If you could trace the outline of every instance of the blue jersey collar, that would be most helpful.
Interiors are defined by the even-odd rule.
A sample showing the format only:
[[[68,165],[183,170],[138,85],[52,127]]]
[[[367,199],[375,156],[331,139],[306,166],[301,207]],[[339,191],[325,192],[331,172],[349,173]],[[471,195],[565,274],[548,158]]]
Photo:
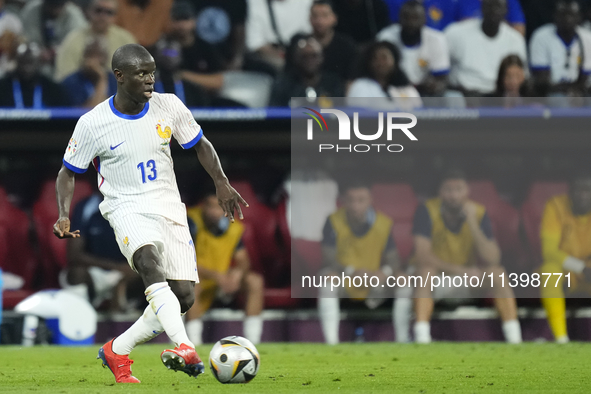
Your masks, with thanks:
[[[114,96],[110,96],[112,97],[109,100],[109,105],[113,113],[117,116],[123,119],[131,120],[135,120],[140,119],[148,112],[149,108],[149,102],[147,102],[141,112],[137,114],[133,115],[124,114],[117,110],[114,105]]]

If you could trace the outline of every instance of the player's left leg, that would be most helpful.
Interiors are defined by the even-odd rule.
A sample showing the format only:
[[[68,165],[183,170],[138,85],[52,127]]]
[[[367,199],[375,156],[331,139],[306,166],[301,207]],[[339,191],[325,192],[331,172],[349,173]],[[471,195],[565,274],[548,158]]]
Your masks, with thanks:
[[[513,344],[518,344],[522,342],[522,338],[521,329],[517,314],[517,307],[513,290],[506,282],[507,274],[503,266],[486,267],[486,272],[493,274],[492,288],[495,306],[498,311],[502,321],[502,329],[507,342]],[[503,282],[503,275],[505,279]]]
[[[243,332],[244,336],[256,345],[256,344],[260,343],[263,326],[263,321],[261,316],[264,300],[264,281],[262,275],[252,272],[247,272],[243,279],[242,288],[246,295],[246,301],[245,310],[246,316],[243,325]]]

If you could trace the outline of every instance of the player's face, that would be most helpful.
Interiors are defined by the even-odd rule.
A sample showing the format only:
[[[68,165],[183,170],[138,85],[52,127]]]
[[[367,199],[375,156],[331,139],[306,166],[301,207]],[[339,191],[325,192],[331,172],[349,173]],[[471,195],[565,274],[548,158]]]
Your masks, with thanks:
[[[504,81],[503,79],[504,89],[505,93],[509,95],[519,95],[519,91],[521,86],[525,80],[525,75],[524,70],[520,67],[516,65],[512,65],[507,68],[505,72]]]
[[[344,206],[346,210],[349,217],[359,222],[364,222],[366,218],[367,213],[371,206],[372,202],[371,194],[369,189],[364,187],[350,189],[346,192],[344,200]]]
[[[497,24],[502,22],[505,18],[507,10],[506,0],[482,0],[482,7],[481,5],[483,20]]]
[[[310,15],[310,22],[312,26],[314,32],[321,35],[325,34],[329,31],[335,26],[337,22],[337,18],[332,9],[329,5],[324,4],[320,4],[312,7]]]
[[[203,203],[202,212],[203,210],[203,218],[208,226],[215,226],[224,215],[223,209],[219,206],[218,200],[216,196],[208,196]]]
[[[387,48],[379,47],[374,53],[371,62],[371,71],[375,79],[381,79],[387,77],[395,71],[395,60],[393,55],[391,51]]]
[[[423,6],[418,6],[407,7],[403,7],[401,11],[400,18],[400,23],[403,29],[404,30],[410,33],[418,33],[426,21],[425,16],[425,12]]]
[[[123,82],[121,86],[133,100],[142,103],[148,102],[152,95],[154,89],[155,75],[154,75],[156,67],[153,59],[150,55],[149,58],[140,59],[134,64],[129,66],[122,74],[122,80]]]
[[[555,14],[555,23],[559,31],[574,31],[580,19],[580,11],[579,6],[577,2],[571,1],[573,2],[562,2],[557,4]]]
[[[459,213],[468,199],[469,193],[469,188],[466,181],[462,179],[448,179],[443,182],[440,188],[439,195],[446,210],[447,210],[453,213]]]
[[[573,206],[573,212],[576,214],[585,214],[591,212],[591,179],[578,179],[571,185],[570,194]]]

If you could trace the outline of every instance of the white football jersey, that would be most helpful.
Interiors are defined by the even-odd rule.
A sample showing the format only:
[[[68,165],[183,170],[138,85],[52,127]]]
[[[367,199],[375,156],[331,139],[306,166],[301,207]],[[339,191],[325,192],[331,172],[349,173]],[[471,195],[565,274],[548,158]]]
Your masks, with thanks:
[[[185,206],[181,201],[174,172],[170,145],[172,136],[185,149],[191,148],[199,141],[203,134],[201,127],[196,122],[189,109],[174,94],[159,94],[154,92],[151,99],[140,113],[136,115],[121,114],[114,106],[112,97],[97,106],[79,119],[64,155],[63,162],[66,167],[76,173],[84,173],[92,161],[98,173],[98,186],[105,198],[100,207],[101,214],[108,220],[112,217],[122,217],[130,213],[152,213],[166,217],[178,223],[184,224],[187,220]]]

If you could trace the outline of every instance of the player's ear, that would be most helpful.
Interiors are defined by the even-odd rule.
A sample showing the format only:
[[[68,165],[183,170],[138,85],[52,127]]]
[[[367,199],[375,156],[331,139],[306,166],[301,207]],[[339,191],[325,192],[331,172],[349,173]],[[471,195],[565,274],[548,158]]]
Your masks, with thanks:
[[[115,77],[118,83],[119,82],[123,82],[123,74],[121,70],[117,69],[113,70]]]

